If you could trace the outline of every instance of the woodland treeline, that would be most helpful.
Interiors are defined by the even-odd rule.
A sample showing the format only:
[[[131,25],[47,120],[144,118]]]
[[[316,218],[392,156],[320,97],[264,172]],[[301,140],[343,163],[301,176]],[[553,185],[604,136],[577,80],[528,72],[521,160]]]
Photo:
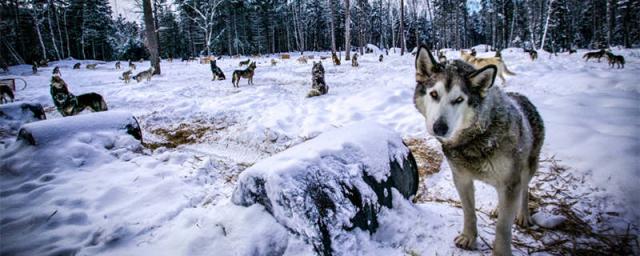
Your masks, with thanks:
[[[153,17],[160,56],[178,58],[187,56],[257,54],[297,51],[343,50],[348,47],[360,51],[367,44],[373,44],[381,48],[413,49],[417,44],[426,44],[434,48],[466,48],[479,44],[487,44],[498,48],[513,47],[544,49],[548,51],[565,51],[572,48],[637,47],[640,43],[640,1],[634,0],[485,0],[465,1],[443,0],[173,0],[151,0]],[[128,20],[120,16],[115,18],[108,0],[2,0],[0,6],[0,60],[9,64],[28,63],[43,59],[55,60],[68,58],[105,60],[146,58],[149,54],[145,47],[146,37],[142,20]]]

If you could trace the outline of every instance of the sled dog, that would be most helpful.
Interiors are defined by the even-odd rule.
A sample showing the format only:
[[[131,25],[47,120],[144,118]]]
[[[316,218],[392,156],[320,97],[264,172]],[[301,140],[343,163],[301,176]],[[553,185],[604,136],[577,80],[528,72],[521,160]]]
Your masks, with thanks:
[[[309,92],[307,96],[308,98],[323,95],[327,93],[329,88],[326,84],[325,81],[324,76],[325,72],[321,62],[319,61],[317,62],[313,62],[312,75],[312,88]]]
[[[58,66],[54,67],[54,68],[52,72],[53,76],[61,76],[60,68]]]
[[[617,65],[617,67],[620,68],[624,68],[625,60],[623,56],[612,54],[614,53],[608,52],[606,53],[608,61],[610,67],[613,68],[616,63]]]
[[[130,59],[128,65],[131,70],[136,70],[136,66]]]
[[[379,62],[383,62],[383,54],[380,54],[379,57]]]
[[[87,64],[86,67],[88,69],[95,70],[97,65],[98,64]]]
[[[83,111],[84,109],[89,108],[95,112],[104,111],[108,110],[107,106],[102,96],[96,93],[89,93],[76,96],[69,92],[67,85],[61,77],[57,76],[53,76],[51,80],[50,91],[54,104],[62,116],[70,116],[75,115]]]
[[[514,222],[523,227],[532,224],[528,206],[528,184],[538,167],[539,157],[544,138],[544,127],[542,119],[535,107],[525,96],[515,93],[506,93],[493,84],[499,68],[491,63],[476,69],[470,65],[459,60],[443,64],[437,62],[426,47],[421,46],[415,60],[416,72],[416,86],[414,94],[414,104],[418,111],[424,116],[427,132],[439,141],[453,174],[453,180],[461,201],[464,219],[462,232],[453,240],[456,246],[465,249],[473,249],[477,235],[473,180],[479,180],[494,186],[499,197],[497,210],[498,216],[493,247],[493,255],[511,255],[511,229]]]
[[[81,65],[81,63],[76,63],[75,65],[74,63],[73,69],[80,69]]]
[[[605,56],[606,51],[603,49],[601,49],[601,50],[593,52],[587,52],[587,53],[583,55],[583,59],[584,57],[585,61],[587,61],[592,58],[597,58],[599,63],[600,61],[600,59]]]
[[[438,51],[438,61],[441,63],[445,63],[447,60],[446,56],[443,50],[439,50],[441,51]]]
[[[210,60],[210,65],[211,71],[213,76],[212,81],[217,80],[225,80],[226,78],[223,72],[216,64],[216,60],[215,59],[211,61]]]
[[[35,74],[36,74],[38,70],[38,66],[36,62],[34,62],[32,66],[32,73]]]
[[[138,83],[144,80],[149,81],[150,81],[154,71],[155,71],[154,67],[150,67],[150,68],[144,71],[139,72],[139,73],[132,77],[132,79],[135,79]]]
[[[248,79],[248,83],[249,85],[253,85],[253,80],[254,72],[256,68],[256,64],[257,63],[253,62],[249,64],[249,66],[244,70],[236,70],[233,72],[232,79],[232,83],[235,87],[239,87],[239,83],[241,77],[242,78]]]
[[[501,78],[503,85],[506,81],[503,74],[512,75],[517,75],[508,69],[506,65],[500,57],[482,58],[478,58],[471,55],[461,50],[461,55],[463,60],[478,69],[482,68],[489,65],[493,65],[497,67],[497,75]]]
[[[340,57],[339,59],[335,52],[333,53],[332,54],[332,58],[334,65],[338,65],[342,64],[340,62]]]
[[[115,69],[117,70],[121,69],[121,62],[119,61],[118,60],[115,64]]]
[[[250,59],[245,60],[247,61],[241,61],[239,62],[239,66],[241,67],[245,65],[249,65],[250,63]]]
[[[305,56],[300,56],[297,60],[298,63],[303,64],[307,64],[308,62],[308,58]]]
[[[125,80],[124,81],[127,85],[130,81],[132,73],[132,70],[127,70],[129,71],[126,71],[122,73],[122,77],[118,78],[121,80]]]
[[[351,61],[352,67],[357,67],[359,66],[358,59],[358,55],[359,54],[355,53],[354,54],[352,57]]]
[[[276,66],[277,64],[277,60],[274,58],[271,59],[271,64],[272,66]]]

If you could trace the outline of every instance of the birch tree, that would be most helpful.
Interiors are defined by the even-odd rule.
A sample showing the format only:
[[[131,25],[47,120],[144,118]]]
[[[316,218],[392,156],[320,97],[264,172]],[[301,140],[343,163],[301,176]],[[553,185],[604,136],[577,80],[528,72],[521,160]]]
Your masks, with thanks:
[[[213,32],[214,24],[218,17],[217,15],[218,7],[224,2],[221,0],[209,0],[201,2],[195,1],[195,3],[183,2],[184,5],[193,10],[196,14],[196,18],[191,18],[197,25],[201,29],[204,34],[205,45],[207,53],[207,55],[211,55],[211,42],[213,38],[214,30]]]

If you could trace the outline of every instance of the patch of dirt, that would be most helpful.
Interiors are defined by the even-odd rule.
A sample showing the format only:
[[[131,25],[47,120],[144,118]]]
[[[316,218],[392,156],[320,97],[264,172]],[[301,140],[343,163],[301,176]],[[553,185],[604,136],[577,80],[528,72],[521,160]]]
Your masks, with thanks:
[[[207,132],[214,130],[215,132],[215,127],[196,123],[180,123],[177,127],[173,128],[158,128],[150,130],[150,132],[156,135],[160,136],[164,138],[164,142],[155,142],[145,143],[146,147],[154,150],[160,147],[175,148],[181,145],[188,144],[192,144],[200,142]]]
[[[419,186],[418,191],[414,199],[414,203],[423,202],[427,201],[426,195],[427,191],[425,179],[435,173],[439,173],[443,158],[442,153],[435,149],[427,145],[426,139],[422,138],[407,138],[403,140],[414,156],[418,167],[419,181]]]

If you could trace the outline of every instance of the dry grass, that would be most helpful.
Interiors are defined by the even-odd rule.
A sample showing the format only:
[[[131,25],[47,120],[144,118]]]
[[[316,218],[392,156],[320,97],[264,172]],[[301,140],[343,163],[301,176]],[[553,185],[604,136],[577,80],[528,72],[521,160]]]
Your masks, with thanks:
[[[162,128],[152,129],[150,132],[156,135],[158,135],[164,138],[164,142],[157,142],[145,143],[145,146],[153,150],[159,148],[159,147],[174,148],[184,144],[191,144],[201,142],[201,140],[208,131],[214,130],[213,127],[205,125],[194,123],[193,124],[181,123],[175,128],[170,129]]]
[[[419,179],[420,181],[418,191],[414,199],[414,203],[423,202],[427,201],[427,191],[425,179],[429,176],[440,171],[441,164],[443,160],[443,155],[438,151],[430,147],[426,143],[426,139],[422,138],[408,138],[404,139],[405,143],[411,151],[414,156],[418,167]]]

